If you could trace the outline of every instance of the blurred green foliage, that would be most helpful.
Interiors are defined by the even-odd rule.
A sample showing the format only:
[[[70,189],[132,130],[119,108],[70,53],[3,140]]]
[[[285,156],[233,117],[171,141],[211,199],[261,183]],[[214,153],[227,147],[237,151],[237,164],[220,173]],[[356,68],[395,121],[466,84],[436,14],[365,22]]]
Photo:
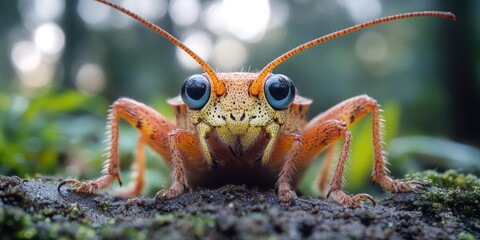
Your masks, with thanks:
[[[91,96],[73,90],[59,92],[53,91],[34,98],[29,98],[19,95],[9,95],[0,93],[0,97],[3,103],[0,107],[0,128],[2,132],[0,136],[0,158],[3,162],[0,166],[0,173],[23,176],[36,173],[47,174],[56,174],[59,167],[63,166],[62,162],[73,155],[75,149],[81,145],[85,147],[92,146],[92,140],[96,142],[103,137],[98,135],[99,118],[94,116],[106,115],[103,113],[108,106],[105,100],[97,96]],[[90,115],[80,115],[81,111],[90,113]]]

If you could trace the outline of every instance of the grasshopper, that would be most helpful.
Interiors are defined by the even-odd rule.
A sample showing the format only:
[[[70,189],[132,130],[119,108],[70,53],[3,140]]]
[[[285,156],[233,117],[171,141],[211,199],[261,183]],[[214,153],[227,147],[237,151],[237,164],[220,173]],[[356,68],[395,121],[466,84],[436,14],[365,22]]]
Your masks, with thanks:
[[[366,95],[356,96],[340,103],[307,122],[306,113],[313,100],[297,95],[293,80],[284,75],[272,73],[274,68],[292,56],[315,45],[370,26],[399,19],[415,17],[440,17],[455,20],[453,13],[432,11],[406,13],[380,18],[337,31],[300,45],[283,54],[268,64],[259,72],[239,72],[217,73],[200,57],[181,42],[161,28],[126,9],[105,0],[96,0],[130,16],[162,36],[190,55],[203,68],[204,73],[190,76],[184,81],[180,95],[167,101],[175,113],[175,121],[170,121],[153,109],[132,99],[122,98],[113,103],[108,119],[109,140],[110,145],[101,178],[84,182],[73,179],[65,179],[58,184],[58,192],[64,184],[72,184],[75,191],[89,193],[105,188],[116,180],[121,184],[118,156],[119,120],[124,119],[140,132],[136,156],[136,177],[132,186],[124,192],[128,195],[139,195],[144,185],[145,160],[144,147],[148,146],[165,159],[172,170],[172,183],[170,187],[159,191],[155,197],[171,199],[183,193],[186,188],[213,187],[228,183],[275,187],[280,201],[288,204],[297,197],[293,188],[308,167],[321,152],[327,152],[318,185],[321,194],[347,207],[359,207],[363,199],[375,203],[371,196],[364,193],[349,195],[342,191],[345,163],[348,158],[351,139],[350,126],[366,115],[372,113],[372,122],[374,157],[372,180],[380,185],[384,190],[394,192],[408,192],[424,185],[416,180],[403,182],[390,178],[386,164],[387,160],[382,151],[382,124],[379,104],[372,98]],[[336,150],[337,140],[343,140],[335,169],[329,184],[329,174]]]

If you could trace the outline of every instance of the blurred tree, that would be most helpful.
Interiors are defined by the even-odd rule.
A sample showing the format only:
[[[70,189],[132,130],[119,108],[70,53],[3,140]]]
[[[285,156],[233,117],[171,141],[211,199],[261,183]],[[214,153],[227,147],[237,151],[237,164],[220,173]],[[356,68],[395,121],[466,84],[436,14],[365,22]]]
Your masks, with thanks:
[[[458,15],[458,23],[454,25],[448,25],[440,36],[441,45],[440,49],[445,50],[440,52],[441,57],[445,59],[441,68],[445,74],[440,75],[445,85],[447,96],[449,119],[452,137],[464,141],[469,142],[476,145],[480,145],[480,124],[477,123],[480,118],[480,112],[479,108],[480,100],[480,78],[477,66],[477,73],[475,67],[480,64],[480,55],[479,51],[480,41],[478,35],[478,31],[473,31],[479,27],[478,18],[478,2],[474,1],[466,1],[462,2],[454,1],[443,1],[444,8],[450,10]]]

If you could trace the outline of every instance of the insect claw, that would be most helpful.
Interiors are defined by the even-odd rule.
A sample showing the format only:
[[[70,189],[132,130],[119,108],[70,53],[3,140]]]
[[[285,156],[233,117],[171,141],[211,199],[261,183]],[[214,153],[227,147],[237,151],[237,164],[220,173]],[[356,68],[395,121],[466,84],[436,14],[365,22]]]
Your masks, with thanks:
[[[421,182],[414,180],[411,181],[405,182],[409,184],[413,192],[417,193],[419,189],[424,189],[428,186],[427,185]]]
[[[331,193],[332,193],[332,189],[330,189],[327,194],[326,197],[327,198],[329,198]]]
[[[419,181],[414,181],[416,185],[417,185],[421,188],[426,188],[427,186],[428,185],[424,183]]]
[[[58,185],[57,190],[60,194],[61,192],[62,185],[63,186],[67,184],[78,184],[78,181],[74,179],[66,179],[62,180]]]
[[[392,185],[389,189],[388,187],[387,190],[390,189],[390,191],[395,192],[417,192],[418,189],[422,188],[426,188],[426,184],[423,183],[416,180],[412,180],[404,182],[398,181],[399,180],[394,180],[393,182],[392,180]]]
[[[179,185],[175,184],[171,186],[173,187],[165,188],[157,192],[155,196],[155,199],[158,203],[158,201],[162,201],[171,199],[175,198],[179,196],[182,191],[183,193],[183,187],[178,187],[182,185]]]
[[[354,202],[358,204],[362,199],[366,201],[370,201],[374,207],[375,205],[376,207],[376,202],[373,197],[368,194],[361,193],[359,194],[353,195],[351,198]]]
[[[373,206],[376,206],[377,203],[376,202],[373,198],[373,196],[372,198],[369,194],[368,196],[365,196],[365,199],[371,202]]]
[[[61,187],[66,184],[67,184],[67,181],[66,180],[62,180],[59,184],[57,189],[58,193],[61,193]]]
[[[279,199],[282,203],[286,203],[287,204],[291,203],[298,198],[295,192],[289,189],[286,189],[282,191],[279,191],[278,195]]]
[[[165,197],[168,193],[168,188],[163,188],[165,189],[162,189],[156,193],[155,197],[156,201],[157,199],[161,199],[165,198]]]
[[[121,188],[122,184],[123,184],[121,179],[119,175],[116,176],[118,182]]]

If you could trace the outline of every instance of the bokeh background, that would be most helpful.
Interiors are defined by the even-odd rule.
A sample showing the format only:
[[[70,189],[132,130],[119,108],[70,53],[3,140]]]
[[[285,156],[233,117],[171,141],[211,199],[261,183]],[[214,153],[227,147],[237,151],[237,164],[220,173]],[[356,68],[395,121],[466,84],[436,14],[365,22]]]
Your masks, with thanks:
[[[451,11],[457,15],[457,22],[434,18],[407,19],[372,27],[320,45],[299,54],[277,67],[274,72],[286,74],[294,81],[300,94],[314,100],[309,113],[310,118],[345,99],[366,93],[383,105],[386,122],[386,149],[389,153],[392,175],[399,177],[408,172],[429,168],[441,171],[450,168],[479,173],[480,169],[480,97],[480,1],[414,1],[344,0],[329,1],[299,0],[294,1],[252,0],[118,0],[114,2],[154,22],[181,40],[219,71],[257,71],[282,53],[302,43],[360,22],[396,13],[426,10]],[[103,160],[105,119],[109,105],[119,97],[129,97],[148,104],[170,118],[172,113],[165,100],[178,94],[183,80],[191,74],[201,71],[197,64],[166,40],[132,19],[92,0],[0,1],[0,174],[27,177],[39,174],[84,179],[98,177]],[[371,164],[371,118],[367,117],[354,127],[352,153],[347,179],[349,191],[375,191],[369,179]],[[169,169],[152,152],[148,151],[147,192],[155,192],[160,186],[169,185]],[[126,124],[122,124],[120,135],[120,160],[122,164],[122,176],[127,179],[138,133]],[[311,184],[321,163],[320,157],[300,187],[305,193],[312,193]]]

